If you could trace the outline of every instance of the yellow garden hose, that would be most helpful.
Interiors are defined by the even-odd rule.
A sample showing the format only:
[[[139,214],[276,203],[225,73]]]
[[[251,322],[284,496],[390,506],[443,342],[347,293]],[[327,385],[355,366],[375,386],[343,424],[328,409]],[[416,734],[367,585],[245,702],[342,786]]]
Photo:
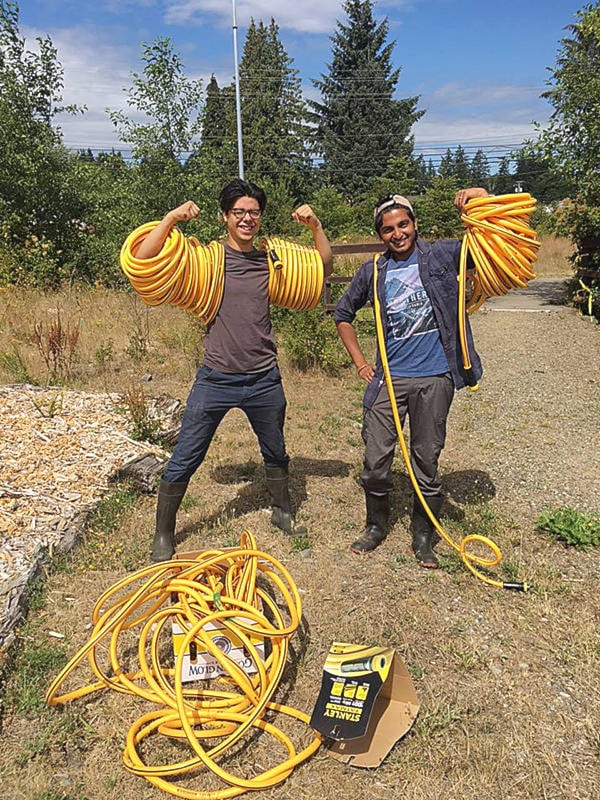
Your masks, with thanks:
[[[466,268],[467,254],[471,253],[475,265],[476,301],[477,308],[487,297],[508,292],[510,280],[514,286],[526,285],[526,281],[535,276],[528,265],[534,262],[539,243],[526,221],[536,202],[527,195],[518,194],[472,200],[467,203],[463,217],[468,229],[463,239],[461,250],[459,276],[459,327],[465,370],[471,369],[466,340]],[[479,579],[492,586],[527,592],[526,582],[503,582],[489,577],[478,569],[495,567],[503,560],[499,546],[489,538],[479,534],[467,535],[458,543],[445,531],[430,509],[418,485],[403,432],[388,363],[379,297],[374,290],[374,306],[378,346],[398,437],[408,474],[416,496],[439,535],[458,553],[466,568]],[[468,547],[476,541],[490,550],[492,555],[488,558],[469,552]],[[377,254],[374,258],[374,287],[377,287]],[[506,287],[505,291],[500,291],[500,286]],[[475,382],[470,388],[477,389]]]
[[[473,376],[466,335],[466,314],[475,312],[489,297],[502,296],[513,288],[524,288],[535,276],[532,267],[536,260],[540,244],[534,231],[529,225],[529,218],[535,209],[536,200],[528,193],[515,193],[468,200],[461,218],[467,228],[462,241],[459,266],[459,306],[458,315],[460,347],[468,386],[473,392],[479,387]],[[471,274],[467,274],[467,262],[470,255],[475,271]],[[472,293],[467,301],[467,281],[472,283]]]
[[[137,228],[126,239],[121,249],[120,258],[121,267],[136,291],[147,305],[173,304],[191,312],[205,325],[209,325],[217,312],[221,302],[224,284],[224,247],[216,242],[212,242],[208,245],[202,245],[193,237],[185,237],[175,226],[171,229],[159,254],[151,259],[138,259],[135,254],[142,241],[158,223],[151,222]]]
[[[271,304],[295,310],[307,310],[314,309],[321,299],[324,281],[324,273],[322,259],[316,248],[303,245],[273,237],[263,239],[259,246],[267,252],[270,270],[268,291]]]
[[[464,565],[479,579],[491,585],[501,588],[508,588],[526,591],[527,587],[525,583],[506,583],[491,578],[480,571],[477,567],[493,567],[500,563],[502,555],[498,546],[490,538],[477,534],[466,535],[458,545],[443,528],[435,516],[431,511],[418,485],[411,462],[410,455],[403,433],[388,362],[378,293],[374,290],[374,305],[378,344],[387,388],[399,442],[409,477],[416,496],[436,530],[446,543],[459,554]],[[494,556],[486,558],[469,552],[467,546],[473,542],[478,542],[489,548]],[[377,262],[380,256],[376,256],[374,260],[374,286],[377,286]]]
[[[302,614],[300,596],[291,576],[279,561],[258,549],[253,535],[245,531],[237,548],[207,551],[192,559],[175,559],[144,567],[111,586],[96,602],[92,616],[93,629],[88,641],[53,680],[46,693],[48,705],[58,705],[106,688],[147,700],[158,707],[136,719],[127,734],[123,758],[126,769],[173,796],[195,800],[222,800],[253,790],[269,788],[285,780],[295,767],[317,752],[323,737],[311,730],[312,740],[298,751],[289,736],[264,717],[277,712],[308,725],[309,715],[272,700],[285,666],[290,639],[299,626]],[[219,759],[238,744],[243,736],[257,729],[266,732],[283,748],[285,758],[261,773],[247,777],[235,774],[219,764]],[[203,684],[184,684],[179,659],[171,667],[173,648],[164,647],[174,621],[185,632],[178,654],[188,652],[192,645],[216,658],[224,677]],[[142,742],[157,733],[175,741],[186,741],[191,751],[190,757],[169,764],[149,764]],[[241,642],[256,672],[250,675],[222,650],[209,632],[212,623],[216,623]],[[95,679],[88,684],[59,693],[67,679],[87,659]],[[183,775],[198,782],[198,776],[208,779],[207,771],[218,777],[225,788],[205,790],[187,787],[178,781]],[[120,660],[137,648],[137,668],[129,672]],[[267,646],[264,661],[254,643],[259,636]]]
[[[222,299],[225,277],[225,248],[215,240],[204,246],[196,238],[184,236],[176,227],[172,228],[159,254],[150,259],[137,259],[136,253],[142,241],[158,223],[150,222],[135,229],[126,239],[121,249],[120,264],[133,287],[145,303],[152,306],[169,303],[189,311],[208,327],[218,312]],[[315,308],[320,300],[323,288],[324,274],[322,259],[316,248],[268,237],[259,244],[266,251],[269,267],[269,281],[268,288],[270,303],[294,310],[305,310]]]

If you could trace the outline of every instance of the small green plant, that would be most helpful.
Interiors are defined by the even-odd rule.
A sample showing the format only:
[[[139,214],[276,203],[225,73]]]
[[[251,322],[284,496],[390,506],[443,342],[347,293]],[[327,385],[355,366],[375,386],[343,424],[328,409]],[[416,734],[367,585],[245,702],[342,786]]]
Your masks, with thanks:
[[[149,403],[143,388],[132,384],[120,398],[119,410],[125,414],[130,424],[129,435],[135,440],[153,443],[160,443],[160,422],[151,415]]]
[[[35,398],[31,397],[31,402],[42,417],[53,418],[62,412],[64,396],[64,390],[60,392],[55,392],[43,403]]]
[[[292,540],[292,552],[302,552],[310,548],[310,541],[307,536],[295,536]]]
[[[30,375],[29,370],[22,355],[16,345],[13,345],[12,352],[0,352],[0,365],[16,382],[20,383],[37,384],[37,381]]]
[[[538,528],[551,534],[552,537],[579,550],[585,551],[600,544],[600,515],[591,512],[581,511],[568,507],[562,507],[555,509],[548,509],[539,516],[536,522]]]
[[[134,504],[137,498],[137,494],[131,487],[126,484],[122,484],[109,494],[102,498],[98,504],[88,525],[88,532],[98,535],[105,535],[109,534],[117,528],[121,523],[125,515]]]
[[[105,371],[110,363],[113,359],[115,354],[114,347],[114,343],[112,339],[109,339],[107,343],[102,342],[98,347],[94,355],[94,360],[97,368],[101,371]]]

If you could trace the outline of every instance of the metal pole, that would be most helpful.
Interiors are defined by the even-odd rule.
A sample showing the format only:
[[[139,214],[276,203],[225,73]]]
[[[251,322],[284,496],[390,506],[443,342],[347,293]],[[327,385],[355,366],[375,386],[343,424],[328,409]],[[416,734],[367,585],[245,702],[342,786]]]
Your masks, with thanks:
[[[235,79],[236,112],[237,124],[238,163],[239,176],[243,181],[244,177],[244,165],[242,135],[240,91],[239,81],[238,60],[237,37],[236,2],[232,0],[233,28],[234,73]]]

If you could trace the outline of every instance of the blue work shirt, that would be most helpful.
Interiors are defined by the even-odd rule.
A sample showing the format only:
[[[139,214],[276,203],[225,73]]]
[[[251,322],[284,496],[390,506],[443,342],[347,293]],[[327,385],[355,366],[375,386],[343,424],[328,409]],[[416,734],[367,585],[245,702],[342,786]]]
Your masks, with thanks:
[[[438,326],[441,340],[456,390],[467,386],[467,376],[463,366],[460,346],[458,322],[458,276],[461,240],[443,240],[428,242],[417,240],[420,278],[431,303]],[[343,322],[353,323],[357,312],[369,302],[374,303],[373,286],[373,258],[360,266],[334,311],[333,318],[336,323]],[[385,295],[385,284],[387,263],[392,254],[388,250],[377,258],[378,274],[377,289],[384,331],[388,330]],[[377,348],[374,379],[365,388],[364,405],[371,408],[384,382],[383,369],[379,352]],[[467,317],[465,326],[473,379],[478,382],[483,372],[480,359],[475,350],[470,323]]]

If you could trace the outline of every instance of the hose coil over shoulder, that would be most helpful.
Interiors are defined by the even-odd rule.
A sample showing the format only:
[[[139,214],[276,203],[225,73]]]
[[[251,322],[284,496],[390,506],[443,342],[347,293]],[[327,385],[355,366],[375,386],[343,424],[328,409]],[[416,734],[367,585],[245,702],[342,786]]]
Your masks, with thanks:
[[[218,312],[223,294],[225,271],[225,251],[223,245],[215,241],[203,246],[195,237],[185,237],[175,226],[170,232],[159,254],[151,259],[138,259],[135,254],[143,239],[159,223],[149,222],[135,229],[126,239],[121,249],[120,264],[133,287],[147,305],[159,305],[169,303],[189,311],[208,327]],[[323,264],[317,248],[275,238],[266,238],[260,241],[260,248],[266,251],[269,268],[268,294],[271,303],[294,310],[306,310],[316,308],[323,292],[324,275]]]

